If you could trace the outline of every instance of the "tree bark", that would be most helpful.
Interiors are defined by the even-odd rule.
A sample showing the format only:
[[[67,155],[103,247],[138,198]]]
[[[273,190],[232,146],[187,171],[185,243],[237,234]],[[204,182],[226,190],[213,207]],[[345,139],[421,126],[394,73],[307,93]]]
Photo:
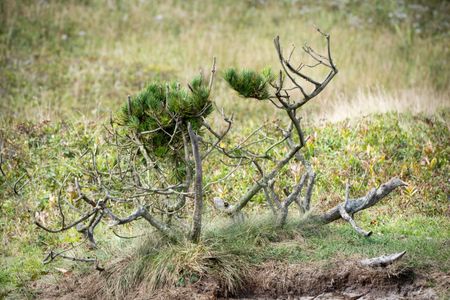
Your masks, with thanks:
[[[360,261],[361,265],[365,266],[374,267],[384,267],[393,263],[398,260],[402,258],[406,252],[407,251],[403,251],[403,252],[396,253],[389,255],[382,256],[368,259],[365,259]]]
[[[390,193],[397,188],[402,186],[406,186],[407,184],[398,178],[394,177],[387,182],[383,184],[378,188],[374,188],[371,190],[364,196],[356,199],[350,200],[345,204],[345,210],[350,216],[360,211],[371,207],[376,204]],[[340,204],[320,216],[321,221],[326,224],[332,222],[341,218],[341,215],[339,209]]]
[[[201,232],[202,222],[203,193],[202,176],[202,163],[199,151],[198,142],[198,137],[194,132],[190,123],[188,123],[188,131],[192,146],[192,150],[194,158],[195,164],[195,170],[194,193],[194,208],[192,225],[191,236],[191,240],[196,243],[199,241]]]

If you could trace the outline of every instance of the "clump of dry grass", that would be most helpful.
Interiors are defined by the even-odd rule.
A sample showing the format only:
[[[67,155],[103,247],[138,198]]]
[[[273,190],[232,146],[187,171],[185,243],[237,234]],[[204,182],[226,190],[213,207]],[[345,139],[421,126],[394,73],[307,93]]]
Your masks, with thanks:
[[[186,240],[180,241],[174,244],[154,236],[149,236],[140,242],[139,246],[127,255],[111,265],[104,274],[100,274],[96,280],[96,285],[92,290],[98,293],[119,299],[129,296],[130,292],[139,291],[140,294],[153,294],[157,289],[169,288],[179,286],[189,286],[204,278],[212,279],[220,285],[220,289],[226,293],[234,294],[241,289],[250,264],[245,258],[218,248],[211,244],[205,243],[194,244]]]

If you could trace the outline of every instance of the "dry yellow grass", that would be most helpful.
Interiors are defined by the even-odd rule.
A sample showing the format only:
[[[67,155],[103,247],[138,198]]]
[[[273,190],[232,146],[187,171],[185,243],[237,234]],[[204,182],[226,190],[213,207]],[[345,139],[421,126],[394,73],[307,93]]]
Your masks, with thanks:
[[[442,37],[415,34],[406,23],[394,30],[381,26],[356,25],[350,22],[346,12],[333,10],[325,3],[317,7],[309,1],[290,4],[273,1],[262,2],[240,1],[221,2],[217,1],[142,1],[120,2],[98,0],[91,2],[68,1],[63,3],[50,1],[42,2],[5,1],[2,5],[3,22],[1,71],[4,78],[0,82],[4,101],[0,106],[2,114],[28,119],[48,119],[85,116],[89,119],[103,116],[111,110],[115,110],[128,94],[136,94],[145,83],[162,74],[163,79],[176,79],[184,82],[201,70],[207,72],[213,56],[217,57],[219,70],[232,66],[260,69],[268,65],[277,70],[279,66],[272,42],[273,36],[280,35],[286,52],[294,42],[297,47],[297,62],[307,59],[301,52],[301,46],[306,42],[318,50],[324,50],[324,41],[314,28],[314,24],[331,34],[334,56],[340,72],[328,89],[310,106],[310,111],[319,111],[321,115],[354,116],[360,108],[365,113],[392,109],[402,111],[404,103],[408,109],[413,101],[414,112],[421,111],[433,112],[437,108],[449,106],[448,78],[450,50]],[[217,103],[227,108],[236,107],[235,96],[228,91],[223,81],[217,80],[215,94]],[[247,117],[247,104],[237,104]]]

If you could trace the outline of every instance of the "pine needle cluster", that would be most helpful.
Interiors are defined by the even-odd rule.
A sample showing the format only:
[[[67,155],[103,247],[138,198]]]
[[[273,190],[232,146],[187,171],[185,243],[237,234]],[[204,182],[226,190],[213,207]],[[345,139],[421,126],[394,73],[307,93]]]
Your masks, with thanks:
[[[122,106],[116,115],[116,123],[123,127],[126,132],[130,132],[141,134],[148,150],[157,156],[164,156],[170,148],[175,149],[179,148],[182,141],[181,130],[186,130],[188,121],[196,132],[201,127],[202,119],[212,112],[212,104],[209,98],[210,94],[209,87],[202,77],[198,75],[188,84],[188,88],[182,88],[178,82],[167,83],[153,82],[137,95],[132,97],[130,101]]]
[[[261,73],[251,70],[245,70],[237,71],[234,67],[226,70],[223,77],[233,89],[239,93],[242,97],[249,98],[254,98],[260,100],[264,100],[269,99],[270,95],[268,90],[270,82],[274,81],[274,76],[269,68],[264,69]]]

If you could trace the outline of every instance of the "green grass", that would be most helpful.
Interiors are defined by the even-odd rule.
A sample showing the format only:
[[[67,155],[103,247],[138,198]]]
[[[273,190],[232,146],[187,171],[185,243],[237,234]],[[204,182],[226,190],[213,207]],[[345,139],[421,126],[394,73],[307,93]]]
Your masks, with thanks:
[[[360,222],[361,225],[374,231],[374,235],[370,238],[361,237],[347,224],[342,222],[326,226],[319,226],[313,223],[309,224],[300,220],[292,221],[282,230],[273,227],[273,219],[251,216],[245,223],[217,229],[206,233],[205,243],[214,243],[227,252],[238,253],[240,257],[247,257],[248,261],[257,264],[270,260],[287,261],[293,263],[317,261],[324,261],[337,258],[359,258],[371,257],[406,250],[408,254],[406,261],[406,265],[423,268],[432,266],[445,272],[449,270],[449,262],[450,251],[445,247],[449,237],[448,232],[450,224],[444,217],[427,218],[419,216],[408,218],[402,217],[390,220],[381,225],[374,226],[367,222]]]

